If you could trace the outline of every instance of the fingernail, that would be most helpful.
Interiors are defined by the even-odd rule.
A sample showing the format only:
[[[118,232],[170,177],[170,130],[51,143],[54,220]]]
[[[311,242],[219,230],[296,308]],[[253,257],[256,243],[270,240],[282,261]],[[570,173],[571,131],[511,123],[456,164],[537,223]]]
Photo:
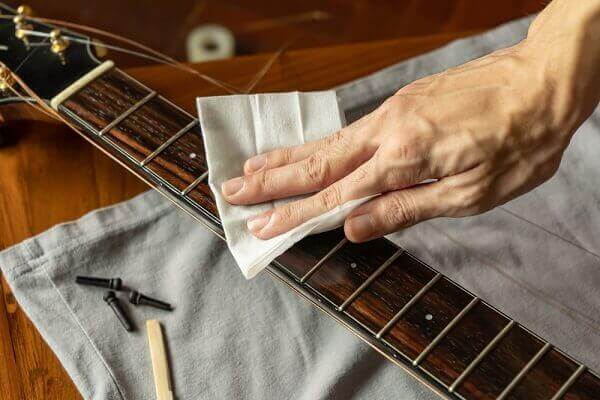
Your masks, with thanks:
[[[259,155],[254,157],[247,160],[246,165],[246,170],[249,172],[256,172],[262,169],[266,164],[267,159],[265,155]]]
[[[365,214],[349,219],[348,224],[348,229],[352,232],[355,237],[363,239],[369,238],[373,235],[375,230],[372,217],[368,214]]]
[[[258,232],[259,231],[265,227],[268,223],[271,217],[271,213],[266,215],[261,215],[253,217],[247,220],[247,226],[250,231],[254,233]]]
[[[235,194],[241,190],[243,186],[244,182],[243,178],[242,177],[238,177],[227,181],[222,184],[222,191],[225,196],[230,196]]]

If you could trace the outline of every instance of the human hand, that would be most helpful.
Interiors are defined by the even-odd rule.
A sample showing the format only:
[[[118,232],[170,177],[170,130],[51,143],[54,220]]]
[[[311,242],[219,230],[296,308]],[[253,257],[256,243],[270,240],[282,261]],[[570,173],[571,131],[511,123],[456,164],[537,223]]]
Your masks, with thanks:
[[[431,218],[442,216],[457,217],[482,213],[532,189],[551,177],[558,167],[563,153],[577,127],[593,109],[580,103],[572,77],[576,66],[565,56],[564,65],[547,56],[534,39],[528,39],[513,47],[499,51],[461,66],[417,81],[403,88],[372,113],[337,133],[320,141],[278,150],[252,158],[245,163],[243,176],[224,183],[222,189],[225,199],[234,204],[251,204],[308,193],[318,192],[307,198],[286,204],[250,219],[247,227],[260,239],[272,238],[347,201],[378,193],[382,194],[354,210],[345,221],[345,235],[354,242],[366,241]],[[421,183],[429,179],[437,180],[430,183]]]

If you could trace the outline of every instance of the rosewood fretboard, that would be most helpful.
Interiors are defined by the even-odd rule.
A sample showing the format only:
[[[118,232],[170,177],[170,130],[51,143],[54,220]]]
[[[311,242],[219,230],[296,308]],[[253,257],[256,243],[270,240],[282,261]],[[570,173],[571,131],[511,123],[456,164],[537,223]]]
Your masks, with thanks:
[[[600,400],[600,379],[596,374],[480,299],[385,239],[358,245],[346,241],[341,231],[337,230],[305,239],[276,260],[269,271],[349,328],[379,351],[445,397],[467,399]],[[85,137],[163,193],[218,234],[222,235],[215,203],[207,183],[208,175],[200,129],[195,118],[134,79],[113,68],[64,101],[58,108],[61,114],[82,128]]]

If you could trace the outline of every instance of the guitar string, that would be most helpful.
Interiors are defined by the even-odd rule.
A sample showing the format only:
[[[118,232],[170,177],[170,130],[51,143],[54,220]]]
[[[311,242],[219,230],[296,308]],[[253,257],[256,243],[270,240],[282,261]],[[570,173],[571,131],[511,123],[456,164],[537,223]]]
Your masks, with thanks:
[[[82,31],[107,37],[127,44],[135,47],[153,55],[159,59],[154,61],[170,65],[178,69],[197,76],[231,93],[239,93],[241,89],[200,72],[174,59],[151,48],[133,40],[108,32],[81,24],[77,24],[65,21],[45,18],[31,17],[27,17],[27,19],[36,22],[47,23],[56,25],[62,28],[71,28],[78,29]],[[74,30],[67,29],[66,32],[86,36]],[[12,19],[12,16],[0,15],[0,19]],[[106,46],[101,42],[96,42],[96,46]]]

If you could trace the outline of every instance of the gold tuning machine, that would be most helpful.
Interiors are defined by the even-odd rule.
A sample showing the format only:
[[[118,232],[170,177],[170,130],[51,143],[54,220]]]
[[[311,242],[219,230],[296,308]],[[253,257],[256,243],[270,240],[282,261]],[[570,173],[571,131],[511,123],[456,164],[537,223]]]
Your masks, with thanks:
[[[33,14],[32,8],[29,6],[25,4],[21,5],[17,8],[17,14],[19,15],[28,16],[32,16]]]
[[[70,43],[68,39],[62,36],[62,32],[58,29],[55,29],[50,32],[51,51],[59,56],[61,59],[62,64],[65,64],[66,62],[64,55],[65,50],[69,47]]]
[[[13,21],[15,25],[15,36],[19,39],[23,41],[26,47],[29,47],[29,43],[26,31],[34,29],[32,25],[26,22],[26,17],[32,16],[32,9],[27,5],[22,5],[17,8],[17,15],[14,16]]]
[[[3,66],[1,67],[0,68],[0,91],[5,91],[10,88],[14,85],[15,81],[9,69]]]

